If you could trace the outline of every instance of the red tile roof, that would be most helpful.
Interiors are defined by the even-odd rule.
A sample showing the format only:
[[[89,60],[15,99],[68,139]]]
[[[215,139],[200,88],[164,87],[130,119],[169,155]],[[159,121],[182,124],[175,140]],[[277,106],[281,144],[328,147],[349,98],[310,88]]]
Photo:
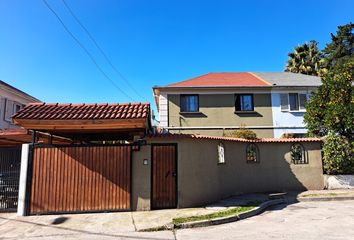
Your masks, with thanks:
[[[259,77],[251,73],[245,72],[221,72],[219,73],[210,73],[190,79],[172,84],[167,85],[166,87],[223,87],[238,86],[236,87],[243,86],[270,86],[272,85]]]
[[[225,137],[211,136],[204,135],[190,134],[170,134],[172,133],[163,134],[159,133],[159,134],[152,135],[149,137],[154,138],[166,138],[175,139],[181,138],[202,139],[212,140],[229,141],[240,142],[269,143],[278,143],[278,142],[282,143],[291,142],[289,143],[298,142],[321,142],[322,140],[318,138],[261,138],[253,140],[251,140],[240,138]]]
[[[150,103],[139,103],[117,104],[61,104],[31,103],[23,109],[13,116],[13,119],[20,119],[43,120],[75,120],[108,119],[139,119],[148,118],[150,110]]]

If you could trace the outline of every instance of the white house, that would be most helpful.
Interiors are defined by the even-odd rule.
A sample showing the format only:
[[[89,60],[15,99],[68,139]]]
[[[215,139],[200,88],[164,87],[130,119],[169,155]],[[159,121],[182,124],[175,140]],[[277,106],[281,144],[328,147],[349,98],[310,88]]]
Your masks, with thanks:
[[[20,90],[0,80],[0,129],[18,128],[18,126],[14,125],[11,118],[14,114],[24,107],[27,104],[33,102],[40,102],[39,100]]]

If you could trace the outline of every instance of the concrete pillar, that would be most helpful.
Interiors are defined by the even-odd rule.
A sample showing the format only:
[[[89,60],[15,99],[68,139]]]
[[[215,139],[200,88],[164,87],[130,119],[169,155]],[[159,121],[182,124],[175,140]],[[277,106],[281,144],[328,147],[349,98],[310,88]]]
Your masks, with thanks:
[[[19,187],[18,202],[17,215],[20,216],[25,216],[26,211],[25,207],[26,195],[27,188],[26,190],[27,180],[28,169],[29,149],[29,144],[23,144],[22,146],[21,159],[21,165],[20,174]]]

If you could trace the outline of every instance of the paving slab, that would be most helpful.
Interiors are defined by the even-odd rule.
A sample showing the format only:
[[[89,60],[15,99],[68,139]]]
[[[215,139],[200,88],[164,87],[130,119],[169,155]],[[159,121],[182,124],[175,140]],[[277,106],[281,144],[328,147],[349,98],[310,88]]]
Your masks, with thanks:
[[[126,212],[104,213],[49,215],[20,217],[13,213],[0,213],[0,239],[174,239],[174,232],[170,231],[162,231],[153,233],[145,232],[137,232],[142,229],[157,227],[171,223],[173,218],[180,217],[186,217],[213,213],[253,202],[263,202],[269,199],[269,194],[251,194],[235,196],[204,207],[196,208],[175,209],[135,212]],[[298,192],[294,192],[290,193],[286,196],[287,200],[297,197],[316,196],[321,196],[326,195],[334,197],[339,196],[354,196],[354,190],[330,190]],[[290,205],[284,205],[284,208],[301,210],[301,205],[297,205],[289,201]],[[312,216],[304,214],[304,218]],[[327,210],[338,211],[334,208]]]
[[[217,240],[221,239],[226,240],[242,240],[246,239],[259,240],[272,240],[276,239],[289,240],[296,240],[300,239],[313,240],[339,240],[352,240],[354,235],[354,201],[330,201],[328,202],[301,202],[288,205],[278,205],[273,207],[262,214],[242,221],[213,226],[205,228],[200,228],[184,229],[176,231],[176,236],[178,240],[213,239]]]

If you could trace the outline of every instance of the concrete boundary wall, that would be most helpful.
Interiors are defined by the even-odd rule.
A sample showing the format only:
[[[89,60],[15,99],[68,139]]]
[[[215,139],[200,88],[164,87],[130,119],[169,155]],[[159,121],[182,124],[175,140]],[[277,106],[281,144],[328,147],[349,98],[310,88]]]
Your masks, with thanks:
[[[264,192],[272,192],[298,190],[319,190],[324,188],[324,183],[322,171],[321,148],[321,142],[302,142],[305,152],[305,156],[308,162],[307,164],[294,164],[291,160],[290,149],[293,143],[289,142],[261,143],[256,143],[259,150],[260,163],[247,163],[246,158],[246,152],[247,142],[238,142],[208,139],[198,139],[178,138],[174,139],[164,138],[152,138],[146,139],[148,145],[142,146],[140,151],[133,152],[133,210],[150,210],[151,170],[151,143],[178,143],[178,207],[193,207],[217,201],[230,196],[241,193]],[[218,164],[217,146],[220,142],[224,144],[225,154],[225,164]],[[143,165],[143,159],[148,159],[148,165]]]

